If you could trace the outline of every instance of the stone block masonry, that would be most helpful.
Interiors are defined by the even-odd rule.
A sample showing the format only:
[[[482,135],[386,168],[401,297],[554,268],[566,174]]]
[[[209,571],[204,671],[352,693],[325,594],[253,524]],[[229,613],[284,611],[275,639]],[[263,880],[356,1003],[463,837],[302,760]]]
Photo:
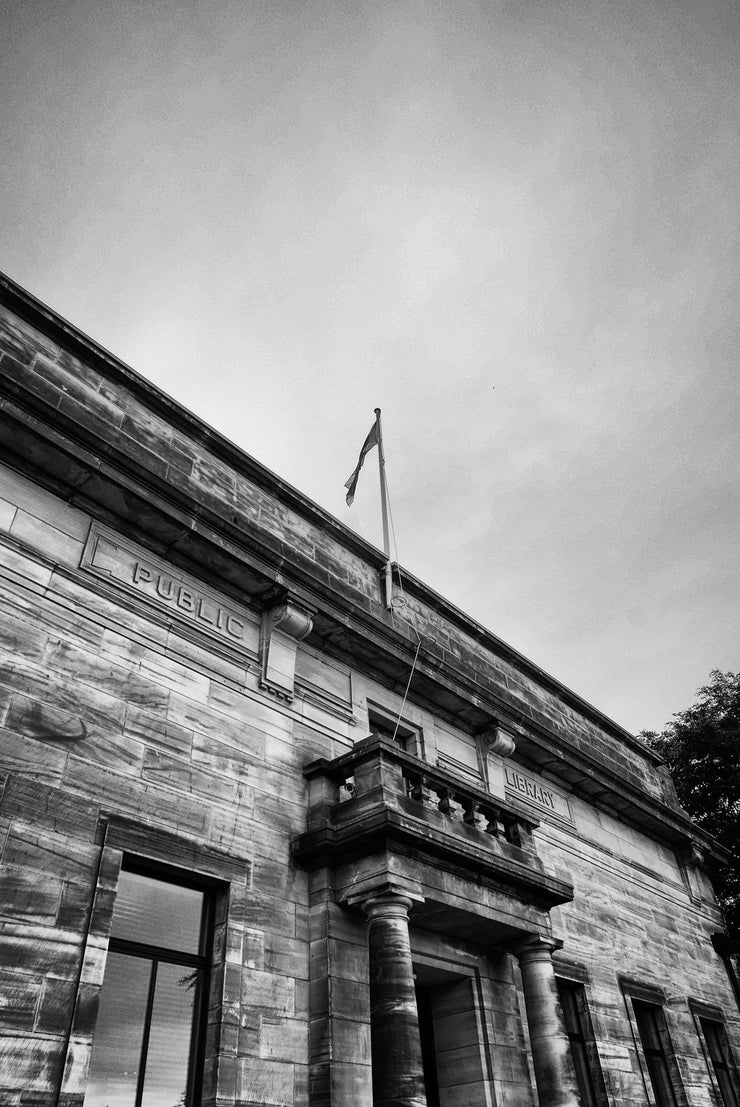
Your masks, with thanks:
[[[624,730],[419,581],[408,576],[406,622],[391,618],[383,603],[381,554],[9,281],[0,277],[0,985],[0,1106],[5,1107],[100,1107],[101,1102],[193,1107],[356,1107],[395,1103],[433,1107],[530,1107],[593,1101],[599,1107],[727,1107],[740,1049],[740,1018],[721,938],[723,924],[703,862],[716,846],[685,819],[660,759]],[[120,961],[148,977],[138,1018],[119,1039],[141,1042],[117,1074],[106,1021]],[[173,965],[190,1014],[158,1053],[160,997]],[[194,938],[178,937],[186,912],[151,908],[173,896],[203,904]],[[409,697],[401,700],[419,633],[424,640]]]

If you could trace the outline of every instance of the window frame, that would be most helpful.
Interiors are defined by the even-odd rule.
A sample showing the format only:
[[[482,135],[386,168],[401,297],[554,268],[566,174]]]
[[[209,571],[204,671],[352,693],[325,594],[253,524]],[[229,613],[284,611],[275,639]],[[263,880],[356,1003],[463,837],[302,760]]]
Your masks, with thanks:
[[[244,913],[252,885],[252,857],[228,853],[206,843],[196,843],[173,832],[116,813],[102,812],[94,838],[100,850],[87,913],[73,1010],[68,1027],[59,1095],[59,1107],[83,1107],[105,967],[105,953],[109,945],[120,872],[125,856],[128,867],[141,865],[146,875],[168,874],[176,884],[212,890],[212,941],[210,947],[209,987],[203,989],[206,1017],[202,1023],[202,1045],[201,1088],[194,1102],[211,1102],[217,1094],[222,1107],[236,1107],[236,1087],[221,1063],[229,1060],[223,1048],[230,1029],[223,1019],[226,998],[249,968],[233,963],[229,951],[241,946]]]
[[[649,1107],[689,1107],[678,1067],[666,1015],[667,1007],[665,994],[660,988],[629,979],[619,978],[641,1075]],[[666,1101],[653,1081],[652,1066],[648,1058],[654,1055],[644,1042],[638,1020],[638,1008],[653,1010],[656,1014],[656,1026],[660,1047],[660,1057],[664,1060],[672,1101]]]
[[[425,748],[422,728],[397,713],[374,702],[367,700],[368,718],[368,728],[371,733],[378,733],[383,737],[396,741],[400,748],[420,759],[425,759]]]
[[[569,1029],[563,997],[563,991],[572,992],[579,1027],[578,1044],[582,1045],[584,1061],[589,1083],[587,1093],[595,1107],[605,1107],[607,1101],[605,1084],[590,1012],[590,1005],[586,988],[587,974],[574,969],[570,972],[556,963],[555,968],[556,983],[563,1021],[563,1028],[568,1038],[575,1071],[579,1095],[584,1107],[588,1107],[588,1102],[583,1100],[583,1090],[573,1048],[574,1036]]]
[[[162,963],[200,970],[194,998],[188,1058],[188,1070],[185,1088],[185,1104],[196,1105],[202,1097],[204,1056],[213,955],[213,923],[215,915],[215,900],[217,891],[212,880],[199,880],[190,874],[160,862],[148,862],[137,855],[124,853],[118,875],[127,872],[160,882],[199,891],[203,896],[196,955],[168,947],[117,937],[111,933],[107,951],[146,961],[151,967],[145,1011],[134,1107],[139,1107],[143,1097],[157,978],[157,966]],[[101,997],[105,986],[105,976],[101,985]]]
[[[715,1097],[720,1107],[740,1107],[740,1079],[727,1033],[727,1024],[723,1011],[719,1008],[694,999],[688,999],[688,1005],[693,1017]],[[706,1024],[719,1028],[724,1035],[724,1044],[726,1056],[725,1067],[728,1077],[732,1099],[728,1100],[723,1091],[706,1032]]]

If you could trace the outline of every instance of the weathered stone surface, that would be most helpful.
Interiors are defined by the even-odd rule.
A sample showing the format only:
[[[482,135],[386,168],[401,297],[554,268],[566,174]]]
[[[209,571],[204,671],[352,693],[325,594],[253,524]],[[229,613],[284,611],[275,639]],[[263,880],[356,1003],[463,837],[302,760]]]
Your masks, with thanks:
[[[368,919],[370,1019],[371,1033],[371,1054],[381,1062],[373,1065],[373,1102],[379,1107],[403,1106],[425,1107],[426,1100],[419,1025],[414,988],[414,976],[408,932],[408,911],[412,902],[399,896],[384,895],[367,901],[364,906]]]
[[[663,768],[634,739],[418,582],[408,582],[406,615],[425,642],[404,716],[435,772],[447,777],[449,794],[402,773],[328,777],[321,789],[303,775],[312,760],[339,760],[368,734],[372,704],[391,718],[399,712],[416,634],[387,617],[381,593],[378,552],[18,291],[0,283],[0,439],[0,1070],[0,1103],[15,1107],[82,1107],[121,862],[125,856],[171,876],[204,881],[214,896],[213,964],[204,1055],[203,1107],[370,1107],[384,1070],[410,1078],[394,1101],[419,1102],[423,1081],[410,1043],[412,971],[427,995],[440,1100],[446,1106],[534,1107],[532,1056],[542,1049],[537,1006],[510,950],[517,939],[555,936],[565,944],[553,957],[554,971],[582,983],[593,1029],[590,1052],[601,1064],[608,1107],[645,1102],[643,1078],[622,977],[658,989],[675,1058],[679,1105],[710,1105],[715,1092],[689,999],[702,1002],[725,1024],[736,1056],[740,1051],[740,1020],[725,966],[710,940],[723,926],[705,874],[676,853],[693,833],[680,814]],[[316,611],[310,636],[296,647],[292,703],[260,687],[258,637],[261,614],[288,602]],[[353,892],[383,884],[417,891],[402,958],[395,931],[370,940]],[[291,851],[300,833],[323,826],[329,839],[356,817],[358,833],[342,856],[315,856],[307,873]],[[510,758],[488,757],[490,793],[484,795],[475,734],[498,721],[517,744]],[[496,862],[504,858],[574,890],[572,902],[549,905]],[[383,840],[371,818],[379,797],[403,818]],[[540,1102],[569,1102],[561,1081],[540,1094]],[[507,839],[506,819],[523,821],[523,840]],[[141,558],[155,575],[132,579]],[[466,787],[479,806],[460,803]]]

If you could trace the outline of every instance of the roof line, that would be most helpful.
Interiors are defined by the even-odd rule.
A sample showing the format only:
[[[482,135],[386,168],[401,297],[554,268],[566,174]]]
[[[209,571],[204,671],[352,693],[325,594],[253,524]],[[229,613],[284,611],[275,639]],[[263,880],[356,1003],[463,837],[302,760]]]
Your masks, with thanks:
[[[117,378],[155,410],[180,427],[265,490],[277,494],[295,510],[332,535],[342,544],[380,570],[387,563],[384,553],[204,421],[6,275],[0,272],[0,298],[7,306],[55,340],[62,339],[109,377]],[[395,572],[402,577],[404,586],[495,654],[503,655],[583,714],[591,718],[657,764],[664,761],[656,752],[598,709],[475,620],[394,561]]]

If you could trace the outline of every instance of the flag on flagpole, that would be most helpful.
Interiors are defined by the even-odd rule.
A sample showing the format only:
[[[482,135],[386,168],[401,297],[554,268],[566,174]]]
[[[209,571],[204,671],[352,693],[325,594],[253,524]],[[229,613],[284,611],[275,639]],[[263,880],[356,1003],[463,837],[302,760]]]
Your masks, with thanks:
[[[359,474],[367,454],[374,446],[378,445],[378,425],[376,421],[366,438],[360,452],[358,462],[353,472],[345,484],[345,488],[347,488],[346,500],[347,506],[351,506],[354,497]]]

